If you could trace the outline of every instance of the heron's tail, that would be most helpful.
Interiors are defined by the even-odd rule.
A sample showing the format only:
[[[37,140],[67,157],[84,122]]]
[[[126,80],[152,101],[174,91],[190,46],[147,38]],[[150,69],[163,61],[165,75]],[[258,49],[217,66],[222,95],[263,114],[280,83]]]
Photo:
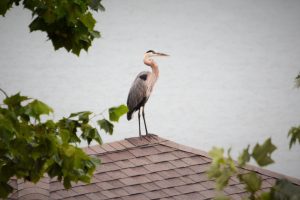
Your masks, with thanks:
[[[132,119],[132,115],[133,113],[134,112],[131,111],[127,112],[127,120],[131,120]]]

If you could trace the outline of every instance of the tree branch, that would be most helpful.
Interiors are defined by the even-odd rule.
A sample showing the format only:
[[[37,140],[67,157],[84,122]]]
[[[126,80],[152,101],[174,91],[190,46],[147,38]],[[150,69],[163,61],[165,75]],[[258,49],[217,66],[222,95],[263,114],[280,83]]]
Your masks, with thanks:
[[[6,92],[1,88],[0,87],[0,91],[6,96],[7,99],[8,97],[8,96]]]

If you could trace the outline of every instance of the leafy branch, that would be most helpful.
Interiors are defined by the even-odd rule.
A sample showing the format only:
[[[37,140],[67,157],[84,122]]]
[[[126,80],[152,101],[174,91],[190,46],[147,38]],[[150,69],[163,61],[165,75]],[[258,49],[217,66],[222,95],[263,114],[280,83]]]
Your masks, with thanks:
[[[101,3],[101,0],[53,0],[49,1],[39,0],[0,0],[0,15],[4,16],[10,8],[14,5],[18,6],[22,2],[24,7],[32,12],[33,20],[29,25],[30,31],[42,31],[47,33],[49,40],[51,40],[55,50],[56,50],[62,47],[78,56],[83,48],[86,52],[94,39],[100,37],[100,32],[94,30],[96,22],[90,11],[104,11],[105,9]]]
[[[76,182],[80,181],[89,183],[97,164],[101,161],[85,153],[76,145],[82,141],[86,141],[89,145],[93,140],[102,145],[102,140],[98,129],[90,124],[92,112],[88,111],[74,113],[57,121],[51,119],[47,119],[50,113],[53,113],[53,109],[44,103],[38,100],[23,96],[18,93],[3,100],[3,105],[0,106],[0,198],[6,198],[13,189],[8,183],[11,177],[15,176],[20,179],[37,183],[46,172],[52,178],[57,177],[58,180],[63,182],[65,188],[71,188],[71,182]],[[109,134],[113,134],[113,122],[116,122],[121,116],[127,112],[127,107],[123,105],[111,108],[112,112],[109,112],[109,120],[102,118],[97,121],[100,129]]]

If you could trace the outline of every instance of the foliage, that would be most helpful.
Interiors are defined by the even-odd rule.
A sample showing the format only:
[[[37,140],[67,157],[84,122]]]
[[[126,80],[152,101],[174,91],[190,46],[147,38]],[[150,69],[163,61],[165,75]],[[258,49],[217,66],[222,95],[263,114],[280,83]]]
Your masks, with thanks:
[[[278,180],[272,189],[268,192],[261,193],[262,179],[253,171],[245,173],[238,170],[244,168],[248,162],[253,158],[260,167],[268,165],[274,162],[271,158],[271,153],[276,149],[276,145],[272,144],[270,137],[261,145],[257,143],[250,154],[249,150],[250,146],[244,149],[242,153],[239,156],[237,162],[234,162],[228,150],[227,157],[223,156],[224,149],[215,147],[208,153],[213,159],[212,164],[208,172],[209,178],[214,178],[216,182],[216,189],[221,190],[228,185],[229,180],[231,176],[236,176],[240,182],[245,185],[245,189],[250,195],[245,199],[256,200],[273,200],[296,199],[300,199],[300,187],[294,185],[287,180]],[[216,199],[231,199],[223,195],[219,195]]]
[[[52,178],[56,176],[58,180],[63,182],[65,188],[71,188],[71,182],[76,182],[80,181],[88,183],[91,178],[96,166],[101,161],[93,157],[91,157],[84,153],[82,149],[76,145],[84,139],[89,145],[93,140],[101,144],[102,140],[97,128],[91,125],[91,119],[97,116],[88,111],[74,113],[57,121],[49,120],[49,114],[53,113],[53,109],[44,103],[38,100],[18,94],[5,98],[0,108],[0,198],[5,198],[12,192],[12,188],[8,183],[11,177],[15,176],[19,179],[22,179],[36,183],[46,173]],[[97,121],[101,129],[110,134],[113,134],[113,123],[104,118]],[[127,108],[123,106],[118,107],[114,107],[113,115],[109,113],[110,118],[119,118],[123,115]]]
[[[257,143],[250,154],[249,150],[250,146],[244,149],[238,158],[238,162],[234,162],[228,150],[227,157],[223,156],[224,149],[214,147],[208,154],[214,159],[208,173],[209,178],[216,178],[216,189],[221,190],[227,186],[230,178],[231,177],[236,175],[241,183],[245,184],[245,188],[250,194],[250,199],[254,199],[257,192],[261,189],[261,185],[262,181],[260,177],[253,172],[245,173],[239,173],[238,168],[243,168],[252,158],[256,161],[259,166],[264,166],[273,162],[271,158],[271,154],[276,148],[272,143],[270,137],[261,145]],[[217,198],[226,198],[221,196]]]
[[[62,47],[78,56],[83,48],[86,52],[94,39],[100,37],[100,33],[94,29],[96,21],[90,11],[105,10],[101,3],[101,0],[53,0],[49,1],[41,0],[0,0],[0,13],[3,17],[13,5],[18,5],[22,2],[24,8],[28,9],[32,12],[33,20],[29,25],[30,31],[41,31],[46,32],[49,39],[51,40],[55,50],[56,50]]]
[[[214,147],[209,153],[209,154],[213,159],[212,164],[209,170],[208,171],[208,176],[211,177],[216,177],[217,189],[223,189],[223,186],[227,185],[230,177],[235,174],[237,170],[234,162],[230,155],[230,150],[227,152],[228,158],[225,158],[223,154],[224,154],[224,149]]]
[[[276,183],[270,190],[266,192],[260,193],[262,184],[262,179],[255,172],[241,173],[238,169],[244,168],[251,158],[255,160],[257,164],[261,167],[263,167],[273,163],[273,159],[271,158],[271,154],[276,150],[276,146],[271,142],[271,138],[269,138],[261,145],[257,143],[253,149],[251,153],[249,152],[250,145],[242,151],[238,158],[238,162],[234,162],[230,154],[230,148],[225,158],[223,154],[225,149],[214,147],[209,153],[213,160],[208,173],[209,178],[214,178],[216,181],[216,189],[221,190],[228,185],[229,179],[233,176],[237,176],[238,180],[245,186],[245,189],[250,195],[244,199],[257,200],[293,200],[300,199],[300,187],[295,185],[289,181],[284,179],[279,179]],[[288,137],[290,137],[290,142],[289,147],[292,148],[292,146],[298,142],[300,145],[300,126],[296,127],[292,127],[288,133]],[[215,198],[217,200],[229,200],[230,198],[223,195],[220,195]],[[296,86],[300,88],[300,73],[296,78]]]
[[[290,138],[289,148],[291,149],[294,144],[296,144],[297,140],[300,145],[300,126],[297,127],[293,127],[289,130],[288,134],[288,138],[289,136]]]

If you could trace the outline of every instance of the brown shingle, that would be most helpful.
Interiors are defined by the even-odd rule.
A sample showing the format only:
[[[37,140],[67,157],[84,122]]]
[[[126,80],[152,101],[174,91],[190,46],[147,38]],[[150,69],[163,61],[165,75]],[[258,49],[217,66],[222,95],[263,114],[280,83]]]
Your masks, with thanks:
[[[144,157],[140,157],[138,158],[130,159],[129,161],[135,166],[140,166],[144,165],[151,164],[151,161],[148,159]]]
[[[168,162],[160,162],[162,163],[151,164],[143,166],[148,170],[152,172],[162,171],[165,170],[174,169],[175,167],[171,164]]]
[[[126,140],[134,146],[140,146],[149,145],[149,141],[145,138],[142,139],[138,137],[135,137],[131,138],[127,138]]]
[[[150,191],[157,190],[161,189],[161,188],[152,182],[148,183],[145,183],[140,185],[148,190],[146,191]]]
[[[214,190],[203,190],[205,191],[201,191],[200,194],[205,197],[208,198],[213,198],[217,196],[217,192]]]
[[[114,163],[119,166],[121,168],[128,168],[136,166],[131,162],[129,161],[131,160],[120,160],[122,161],[118,161]]]
[[[157,190],[155,191],[145,192],[144,195],[148,197],[150,199],[160,199],[164,197],[168,196],[166,193],[161,190]]]
[[[135,147],[135,146],[131,144],[131,143],[126,140],[121,140],[123,141],[118,142],[125,147],[127,149]]]
[[[196,173],[200,173],[205,172],[209,169],[210,165],[211,164],[205,163],[207,164],[194,165],[189,167],[189,169],[190,169]]]
[[[157,173],[152,173],[144,175],[153,182],[153,181],[164,180],[164,178]]]
[[[149,182],[151,181],[146,177],[142,175],[138,176],[132,177],[129,177],[121,179],[119,180],[126,185],[132,185],[144,183]]]
[[[187,184],[189,184],[194,183],[199,181],[195,181],[191,179],[186,176],[183,176],[179,178],[181,179],[181,180]]]
[[[188,164],[179,159],[178,160],[174,160],[170,161],[169,162],[177,168],[185,167],[190,166]]]
[[[206,163],[208,162],[206,161],[201,157],[203,156],[194,156],[192,157],[183,158],[182,161],[189,165],[189,166],[194,165]]]
[[[164,179],[179,177],[182,175],[180,174],[174,169],[171,170],[160,171],[156,173]]]
[[[171,152],[171,153],[178,158],[184,158],[193,156],[194,154],[187,152],[179,150],[178,150]]]
[[[144,156],[152,155],[160,153],[156,148],[150,146],[150,147],[137,148],[129,150],[129,152],[133,154],[135,157],[139,157]]]
[[[161,190],[169,196],[174,196],[182,194],[181,193],[175,189],[173,188],[168,188]]]
[[[116,150],[123,150],[127,148],[121,144],[123,143],[119,142],[113,142],[108,144],[110,145],[110,146]]]
[[[133,186],[129,186],[123,187],[124,190],[131,195],[134,194],[143,193],[147,191],[147,189],[141,185],[131,185]]]
[[[162,153],[174,151],[176,149],[167,146],[161,145],[157,145],[153,147],[155,148],[160,152]]]
[[[114,193],[119,197],[128,196],[129,194],[126,190],[121,188],[116,188],[118,189],[113,189],[109,191],[113,193]]]
[[[127,151],[119,151],[117,152],[108,154],[108,157],[113,161],[127,160],[131,158],[134,158],[134,155]]]
[[[113,186],[111,187],[113,188],[119,188],[125,186],[125,184],[124,184],[118,180],[114,180],[106,182],[108,183]]]
[[[101,155],[100,158],[102,164],[112,162],[112,161],[108,156],[108,154],[103,154],[105,155]]]
[[[114,163],[104,163],[106,164],[101,164],[101,165],[97,167],[96,172],[97,173],[101,173],[110,171],[114,171],[120,169],[120,167]]]
[[[146,196],[142,194],[135,194],[133,195],[122,197],[122,200],[148,200],[150,199]]]
[[[150,161],[154,163],[166,161],[175,160],[178,158],[176,157],[172,154],[167,152],[168,153],[163,153],[151,155],[147,156],[147,157]]]
[[[94,174],[94,178],[95,177],[100,181],[105,181],[110,180],[113,178],[111,177],[106,173],[104,172],[105,173],[100,173]]]
[[[107,152],[101,147],[102,146],[96,145],[94,146],[90,146],[89,148],[93,151],[97,153],[98,154]]]
[[[108,152],[113,151],[115,151],[115,149],[111,146],[108,144],[104,144],[100,146],[103,147],[101,148]]]
[[[230,195],[233,194],[240,193],[244,191],[244,189],[240,189],[242,188],[235,186],[237,185],[233,185],[231,186],[225,187],[224,190],[225,193]],[[212,188],[208,188],[210,189],[214,189],[216,187],[210,187]],[[203,186],[203,183],[202,184]]]
[[[178,186],[173,189],[175,189],[181,193],[181,194],[195,192],[200,191],[204,191],[205,189],[204,187],[198,184],[188,184],[186,185]]]
[[[145,168],[146,167],[140,166],[139,167],[135,167],[124,169],[121,171],[124,173],[128,176],[135,176],[144,174],[148,174],[150,171]]]
[[[128,176],[122,172],[118,170],[116,171],[114,171],[106,172],[107,175],[111,177],[111,179],[109,180],[112,180],[124,178]]]
[[[193,192],[195,193],[191,193],[175,196],[174,195],[173,199],[178,200],[192,200],[190,199],[201,200],[205,199],[207,198],[203,196],[199,193]]]
[[[113,186],[107,182],[102,182],[95,184],[102,190],[106,190],[114,188],[114,186]]]
[[[87,148],[83,148],[84,152],[90,155],[93,155],[99,153],[95,151],[90,147],[85,147]]]
[[[179,168],[175,169],[175,171],[183,176],[188,175],[194,174],[195,172],[188,168]]]
[[[207,189],[214,189],[216,185],[217,184],[213,181],[204,181],[200,183],[202,184],[201,185],[205,187]]]

